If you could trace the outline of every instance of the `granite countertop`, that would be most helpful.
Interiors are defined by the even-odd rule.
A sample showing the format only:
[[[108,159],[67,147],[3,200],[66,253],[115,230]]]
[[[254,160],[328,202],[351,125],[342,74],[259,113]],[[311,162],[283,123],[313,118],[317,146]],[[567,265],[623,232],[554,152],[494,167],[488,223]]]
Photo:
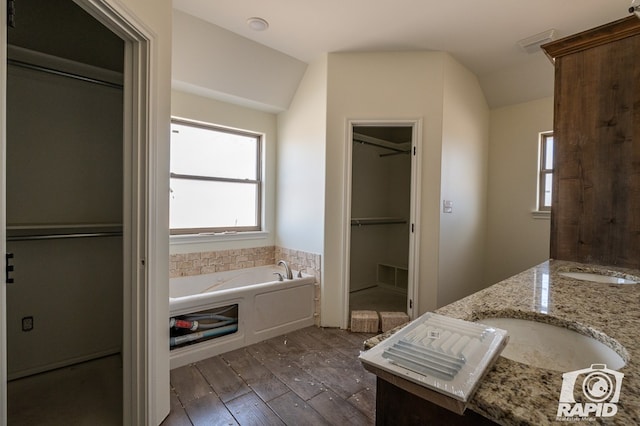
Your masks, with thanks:
[[[529,319],[569,328],[582,334],[595,338],[615,350],[627,363],[619,372],[624,373],[617,414],[609,418],[595,417],[596,423],[628,425],[640,423],[640,284],[619,285],[588,282],[562,276],[558,272],[589,271],[605,271],[609,274],[623,278],[639,279],[640,271],[611,267],[601,267],[564,261],[550,260],[453,303],[438,309],[436,313],[465,320],[481,322],[481,318],[502,317]],[[469,409],[502,425],[540,425],[557,423],[556,416],[562,382],[562,372],[534,367],[507,359],[501,356],[482,381],[468,404]],[[365,349],[370,348],[394,332],[394,330],[365,341]]]

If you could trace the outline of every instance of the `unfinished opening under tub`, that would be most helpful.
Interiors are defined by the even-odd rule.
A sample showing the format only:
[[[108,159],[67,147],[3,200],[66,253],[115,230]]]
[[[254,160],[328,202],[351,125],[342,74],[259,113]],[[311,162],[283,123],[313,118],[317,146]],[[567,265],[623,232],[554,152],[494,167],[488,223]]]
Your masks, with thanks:
[[[238,304],[226,305],[228,306],[219,307],[171,317],[169,322],[170,330],[170,350],[207,341],[238,332]]]

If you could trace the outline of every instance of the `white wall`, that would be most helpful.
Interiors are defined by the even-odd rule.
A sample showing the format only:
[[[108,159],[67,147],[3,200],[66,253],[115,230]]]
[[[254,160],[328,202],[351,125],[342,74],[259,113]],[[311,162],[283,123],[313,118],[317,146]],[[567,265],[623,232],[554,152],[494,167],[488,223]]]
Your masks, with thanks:
[[[486,206],[485,202],[488,137],[488,109],[476,78],[449,55],[441,52],[386,52],[382,53],[329,54],[327,120],[327,156],[325,210],[325,259],[323,275],[322,325],[347,325],[341,322],[344,306],[343,296],[345,263],[345,198],[347,124],[349,119],[422,119],[422,170],[420,186],[421,195],[419,237],[420,247],[418,303],[419,313],[434,309],[451,298],[465,296],[483,285],[482,249],[485,243]],[[441,199],[446,195],[458,202],[456,215],[441,219]]]
[[[170,250],[171,254],[269,246],[275,245],[276,159],[277,131],[277,118],[275,114],[227,103],[181,91],[172,90],[171,111],[173,117],[199,121],[264,134],[263,147],[264,166],[263,171],[263,227],[267,234],[255,238],[238,240],[230,240],[222,236],[206,237],[198,242],[180,243],[180,238],[172,238]]]
[[[438,306],[443,306],[483,288],[484,252],[486,229],[486,207],[488,154],[489,142],[489,110],[483,93],[475,76],[451,57],[445,59],[443,114],[441,197],[440,210],[440,245],[438,295]],[[442,200],[453,201],[453,213],[443,213]]]
[[[548,219],[533,219],[531,212],[536,210],[538,157],[538,133],[553,130],[553,98],[548,97],[534,101],[491,110],[490,130],[488,216],[488,236],[487,243],[485,280],[487,284],[492,284],[548,259],[550,223]]]
[[[347,326],[343,321],[344,304],[345,250],[345,229],[348,219],[345,215],[344,205],[346,174],[346,146],[348,137],[347,120],[352,119],[422,119],[422,197],[420,240],[421,244],[420,269],[420,311],[434,309],[437,302],[437,289],[440,177],[440,155],[442,128],[443,67],[446,54],[435,52],[385,52],[381,53],[330,54],[328,82],[326,174],[324,253],[322,324],[328,326]]]
[[[324,253],[324,222],[325,166],[327,91],[327,57],[323,56],[309,66],[289,109],[278,115],[277,181],[276,238],[276,245],[286,248],[320,254]]]
[[[244,105],[273,112],[283,111],[288,108],[306,68],[306,63],[226,30],[196,17],[174,10],[173,55],[173,80],[174,88]]]

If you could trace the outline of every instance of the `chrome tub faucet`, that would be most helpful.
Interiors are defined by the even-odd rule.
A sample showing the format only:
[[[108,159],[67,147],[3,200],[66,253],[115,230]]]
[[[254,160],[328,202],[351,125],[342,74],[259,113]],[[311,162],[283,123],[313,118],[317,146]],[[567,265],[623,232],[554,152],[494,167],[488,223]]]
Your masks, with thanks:
[[[279,265],[283,265],[285,269],[286,275],[286,279],[293,279],[293,274],[291,270],[286,261],[282,260],[279,260],[277,263],[278,267]]]

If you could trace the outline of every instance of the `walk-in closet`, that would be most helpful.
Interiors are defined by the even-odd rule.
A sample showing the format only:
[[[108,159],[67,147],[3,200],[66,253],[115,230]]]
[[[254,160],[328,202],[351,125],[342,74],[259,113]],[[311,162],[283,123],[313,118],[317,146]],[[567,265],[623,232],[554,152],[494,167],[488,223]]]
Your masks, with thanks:
[[[350,264],[349,305],[350,310],[366,310],[400,312],[407,312],[408,295],[411,188],[411,170],[412,126],[354,126],[352,139]]]
[[[71,0],[27,0],[16,2],[14,25],[8,30],[6,194],[7,244],[9,271],[7,289],[8,422],[13,425],[56,424],[122,424],[123,238],[123,98],[122,77],[124,43]]]

